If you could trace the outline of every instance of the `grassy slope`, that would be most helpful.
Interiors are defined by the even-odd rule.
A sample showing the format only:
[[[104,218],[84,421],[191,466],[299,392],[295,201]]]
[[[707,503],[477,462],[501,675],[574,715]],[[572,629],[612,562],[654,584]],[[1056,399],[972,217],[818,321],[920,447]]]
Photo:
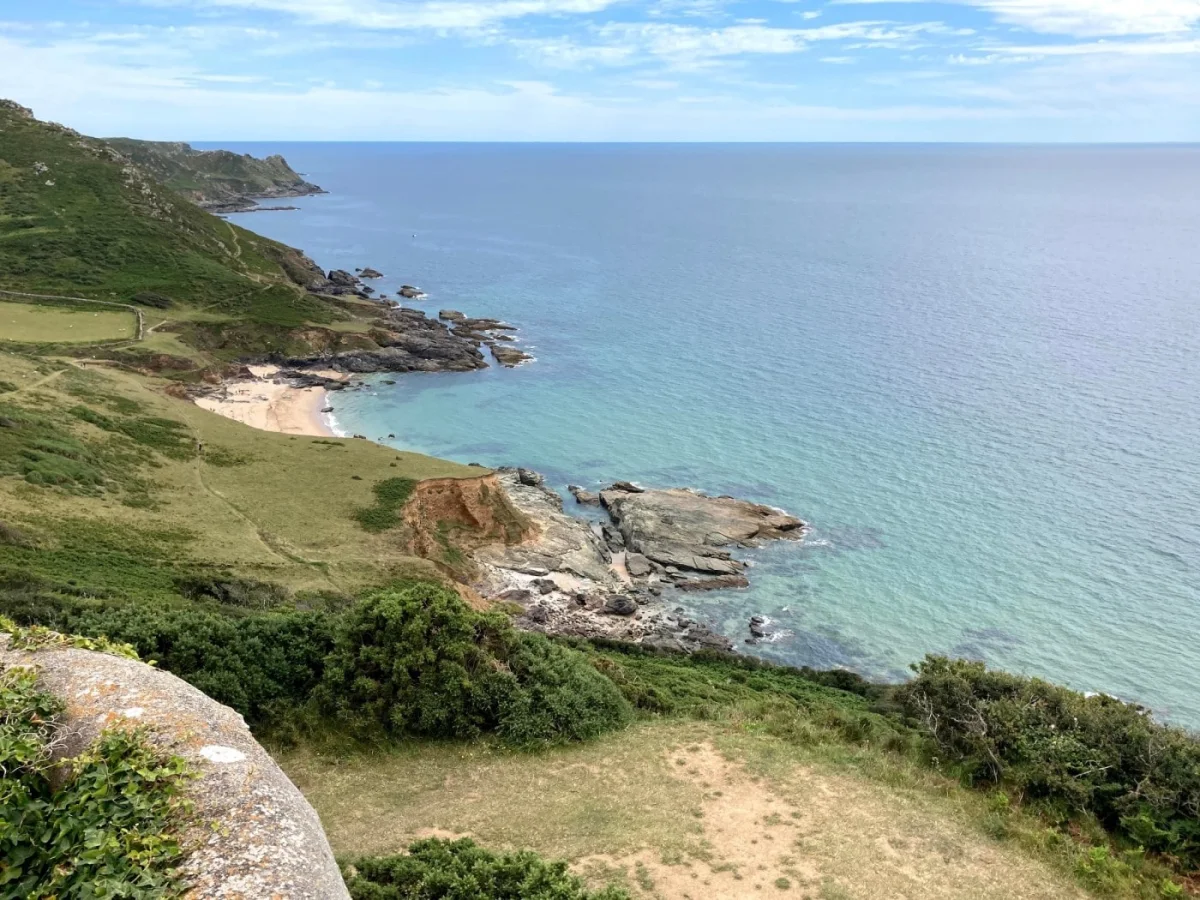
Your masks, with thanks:
[[[228,574],[283,584],[292,589],[351,592],[415,570],[436,574],[427,563],[404,556],[399,530],[368,534],[352,517],[357,508],[373,505],[372,485],[386,478],[477,477],[479,470],[358,440],[320,440],[257,431],[161,393],[162,382],[118,370],[81,368],[65,362],[0,353],[0,387],[17,388],[0,392],[0,519],[34,539],[35,549],[0,543],[0,573],[26,572],[85,591],[151,599],[176,595],[172,579],[184,573]],[[107,430],[71,413],[81,407],[103,417]],[[53,474],[61,483],[30,483],[31,470]],[[147,420],[175,423],[155,431],[137,427]],[[205,443],[203,456],[195,453],[195,440]]]
[[[162,185],[107,144],[53,124],[38,121],[18,105],[0,99],[0,290],[85,297],[128,304],[145,291],[168,297],[172,305],[158,313],[159,332],[175,333],[194,361],[220,362],[247,353],[306,348],[344,339],[355,327],[325,333],[323,326],[372,317],[371,305],[329,301],[309,294],[298,286],[312,277],[311,265],[299,252],[210,215]],[[169,340],[166,345],[132,350],[174,349]]]

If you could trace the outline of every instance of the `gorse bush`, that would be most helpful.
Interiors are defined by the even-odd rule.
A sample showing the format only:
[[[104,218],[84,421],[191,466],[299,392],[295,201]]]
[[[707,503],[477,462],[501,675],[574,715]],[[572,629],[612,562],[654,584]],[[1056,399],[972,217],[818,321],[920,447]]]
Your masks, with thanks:
[[[185,808],[178,791],[186,772],[182,759],[163,759],[136,733],[113,731],[103,733],[95,745],[72,760],[65,781],[52,780],[49,752],[61,703],[36,689],[36,673],[22,667],[0,672],[0,856],[0,899],[7,900],[91,900],[95,898],[170,898],[180,893],[173,869],[183,856],[175,834]]]
[[[968,781],[985,785],[1000,784],[1064,820],[1080,814],[1095,816],[1108,830],[1146,849],[1171,856],[1190,869],[1200,866],[1200,740],[1184,731],[1155,723],[1146,709],[1104,695],[1088,696],[1039,680],[989,670],[981,663],[930,657],[916,667],[917,678],[897,690],[906,711],[926,729],[942,757],[960,767]]]
[[[340,720],[364,729],[390,734],[460,739],[494,731],[513,744],[534,745],[584,739],[626,724],[633,712],[614,685],[592,667],[581,653],[549,643],[544,637],[518,634],[502,615],[477,613],[467,608],[453,591],[425,582],[368,596],[343,617],[334,650],[328,657],[319,701]]]
[[[580,879],[570,874],[564,862],[548,862],[529,851],[499,854],[485,850],[469,839],[453,840],[428,839],[411,844],[408,854],[357,859],[343,863],[343,873],[353,900],[629,900],[626,892],[614,887],[589,893]]]
[[[249,611],[239,606],[203,607],[181,603],[125,602],[49,594],[27,584],[0,582],[0,611],[22,624],[40,623],[74,635],[103,636],[132,645],[139,654],[242,713],[252,725],[286,729],[294,720],[332,719],[365,736],[465,738],[494,733],[511,744],[527,746],[585,740],[628,723],[633,712],[615,685],[592,667],[584,655],[540,636],[518,633],[503,615],[472,612],[451,589],[428,582],[407,583],[366,597],[340,616],[322,611]],[[211,593],[213,583],[195,579],[184,586],[190,590],[203,583]]]
[[[325,657],[333,647],[333,624],[328,614],[317,612],[262,613],[234,617],[215,610],[177,604],[124,603],[30,593],[4,592],[0,584],[0,609],[22,624],[42,623],[62,632],[94,637],[103,636],[132,645],[143,659],[155,660],[160,667],[179,676],[217,700],[238,710],[254,725],[268,724],[305,703],[322,677]]]

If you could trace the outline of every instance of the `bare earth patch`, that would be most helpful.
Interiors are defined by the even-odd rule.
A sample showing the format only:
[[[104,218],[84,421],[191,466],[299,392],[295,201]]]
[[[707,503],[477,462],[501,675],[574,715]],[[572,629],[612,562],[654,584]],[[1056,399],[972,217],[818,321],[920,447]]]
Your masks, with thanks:
[[[552,858],[564,858],[596,885],[616,880],[638,898],[705,900],[775,896],[832,900],[895,898],[979,898],[1055,900],[1087,896],[1060,873],[1011,845],[987,838],[971,824],[963,806],[979,798],[918,787],[892,787],[773,739],[708,725],[649,724],[589,745],[533,756],[473,746],[415,745],[393,754],[325,760],[302,750],[281,755],[281,763],[319,811],[336,853],[345,854],[397,853],[418,837],[468,835],[492,849],[530,848]]]

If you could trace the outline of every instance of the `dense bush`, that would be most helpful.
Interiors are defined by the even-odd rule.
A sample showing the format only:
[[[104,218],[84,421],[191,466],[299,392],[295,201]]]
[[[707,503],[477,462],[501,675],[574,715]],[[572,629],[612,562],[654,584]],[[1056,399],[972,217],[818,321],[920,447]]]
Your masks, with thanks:
[[[502,615],[473,613],[452,591],[434,584],[419,583],[367,597],[343,617],[334,651],[329,655],[320,696],[322,705],[340,719],[364,729],[392,734],[462,739],[493,731],[515,744],[529,745],[584,739],[625,724],[632,712],[614,685],[588,664],[583,654],[549,643],[544,637],[518,634]]]
[[[320,612],[271,613],[236,616],[197,607],[143,603],[96,602],[80,598],[54,598],[35,593],[20,595],[14,593],[0,597],[2,609],[19,622],[45,624],[63,632],[89,636],[103,636],[133,645],[143,659],[153,659],[164,669],[183,678],[213,698],[239,711],[253,724],[265,724],[305,703],[322,676],[325,656],[333,646],[332,619]]]
[[[185,773],[182,759],[162,759],[137,733],[106,731],[95,745],[73,760],[64,782],[61,769],[51,772],[49,753],[60,703],[37,689],[35,672],[15,667],[0,673],[0,856],[0,899],[11,900],[38,898],[164,898],[178,895],[173,869],[183,856],[174,834],[182,811],[178,788]]]
[[[1064,817],[1092,814],[1108,829],[1145,848],[1175,857],[1190,869],[1200,865],[1200,740],[1184,731],[1156,724],[1145,709],[1104,695],[1088,696],[1036,679],[989,670],[981,663],[930,657],[916,667],[917,677],[898,691],[907,712],[926,728],[943,758],[961,767],[971,782],[999,785]]]
[[[588,892],[579,878],[568,873],[564,862],[546,862],[530,851],[500,854],[489,852],[468,839],[453,841],[429,839],[411,844],[408,854],[358,859],[343,865],[343,873],[353,900],[627,900],[629,894],[617,888],[608,888],[599,892]]]
[[[165,309],[172,306],[173,302],[170,298],[162,294],[151,291],[141,291],[134,294],[131,299],[133,303],[149,307],[160,309]]]
[[[460,739],[495,732],[509,743],[526,746],[588,739],[627,723],[633,712],[614,684],[593,668],[583,654],[539,636],[518,633],[503,615],[473,613],[452,590],[426,581],[403,584],[365,598],[340,615],[322,611],[252,611],[229,605],[204,607],[176,602],[124,602],[50,593],[36,583],[0,580],[0,611],[22,624],[40,624],[75,634],[106,637],[132,645],[139,653],[240,712],[255,726],[283,726],[299,712],[329,716],[367,736],[419,736]],[[198,578],[179,582],[189,592],[229,585]]]

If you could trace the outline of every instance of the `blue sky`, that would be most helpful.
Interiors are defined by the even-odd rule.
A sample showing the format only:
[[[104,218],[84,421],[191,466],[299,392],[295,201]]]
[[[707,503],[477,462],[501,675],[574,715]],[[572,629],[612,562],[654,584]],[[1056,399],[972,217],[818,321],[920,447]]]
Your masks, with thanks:
[[[1200,141],[1200,0],[570,0],[0,0],[0,93],[87,133],[193,140],[725,140]]]

